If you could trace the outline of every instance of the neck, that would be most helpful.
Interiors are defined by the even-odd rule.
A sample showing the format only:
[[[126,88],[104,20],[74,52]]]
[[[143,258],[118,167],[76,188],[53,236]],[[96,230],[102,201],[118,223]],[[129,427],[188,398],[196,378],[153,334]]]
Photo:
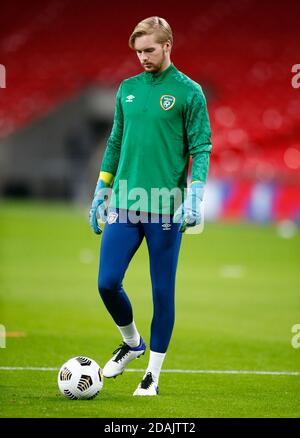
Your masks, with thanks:
[[[171,64],[171,62],[170,58],[169,58],[165,60],[160,69],[157,73],[160,73],[167,69]]]

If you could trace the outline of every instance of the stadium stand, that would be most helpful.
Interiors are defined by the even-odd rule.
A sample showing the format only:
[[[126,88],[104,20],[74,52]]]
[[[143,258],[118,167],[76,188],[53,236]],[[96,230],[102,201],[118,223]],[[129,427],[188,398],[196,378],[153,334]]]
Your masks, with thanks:
[[[157,6],[140,3],[138,8],[132,3],[115,2],[111,5],[93,1],[86,4],[64,0],[42,0],[25,4],[19,1],[18,14],[14,3],[1,4],[0,33],[0,61],[7,69],[7,87],[0,90],[0,137],[4,146],[8,138],[47,117],[62,105],[94,87],[115,89],[121,80],[140,71],[137,61],[127,46],[128,34],[139,20],[158,11],[168,19],[176,34],[172,60],[178,68],[202,84],[208,100],[213,136],[213,151],[209,179],[225,181],[221,193],[231,194],[229,200],[225,197],[221,215],[224,218],[254,214],[253,209],[246,207],[243,199],[249,200],[249,193],[256,193],[256,184],[270,185],[272,194],[272,217],[280,218],[288,215],[299,221],[300,149],[300,90],[292,87],[292,66],[299,62],[299,2],[292,1],[284,8],[280,2],[254,0],[198,2],[187,2],[186,7],[168,0]],[[235,188],[231,191],[225,188],[235,181]],[[101,126],[94,134],[101,136]],[[108,135],[108,124],[102,133]]]

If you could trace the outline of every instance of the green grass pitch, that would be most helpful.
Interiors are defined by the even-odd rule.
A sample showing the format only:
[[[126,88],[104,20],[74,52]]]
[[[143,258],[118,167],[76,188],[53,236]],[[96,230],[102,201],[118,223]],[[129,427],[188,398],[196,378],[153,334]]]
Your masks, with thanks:
[[[98,296],[97,285],[98,255],[101,240],[90,231],[87,219],[87,209],[61,204],[14,202],[1,202],[0,211],[0,321],[7,330],[6,348],[0,348],[0,417],[145,417],[149,418],[232,417],[300,417],[300,375],[281,375],[162,373],[160,380],[160,395],[155,398],[134,398],[132,394],[141,378],[143,372],[126,372],[117,379],[105,380],[102,392],[92,401],[69,401],[57,392],[57,371],[6,370],[2,367],[49,367],[58,368],[68,359],[77,355],[88,355],[103,366],[120,341],[119,334]],[[176,296],[176,322],[164,369],[197,370],[300,371],[300,350],[291,346],[293,324],[300,324],[300,232],[290,239],[280,238],[275,226],[218,223],[207,224],[202,235],[184,236],[179,261]],[[130,265],[124,284],[132,301],[137,325],[148,343],[152,309],[148,254],[144,242]],[[131,368],[146,368],[148,358],[148,354],[131,364]]]

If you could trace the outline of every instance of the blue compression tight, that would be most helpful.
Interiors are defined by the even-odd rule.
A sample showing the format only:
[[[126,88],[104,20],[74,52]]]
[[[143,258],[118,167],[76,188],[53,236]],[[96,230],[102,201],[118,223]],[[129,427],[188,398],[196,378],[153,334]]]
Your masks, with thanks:
[[[159,223],[146,223],[142,220],[135,223],[119,221],[119,217],[113,224],[106,223],[103,231],[100,255],[100,261],[98,281],[98,288],[103,301],[107,309],[118,326],[126,326],[133,322],[133,313],[131,304],[122,284],[126,270],[133,256],[145,237],[148,249],[150,261],[150,269],[152,288],[153,310],[153,317],[151,325],[150,349],[156,352],[165,353],[168,347],[171,338],[175,316],[175,281],[177,264],[182,235],[179,231],[180,225],[169,220],[169,225],[164,225],[164,216],[158,215]]]

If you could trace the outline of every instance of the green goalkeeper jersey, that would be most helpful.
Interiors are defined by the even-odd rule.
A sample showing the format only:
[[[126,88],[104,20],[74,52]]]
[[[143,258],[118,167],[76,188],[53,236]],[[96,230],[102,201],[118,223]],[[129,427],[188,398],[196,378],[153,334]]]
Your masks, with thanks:
[[[211,147],[211,132],[205,97],[199,84],[190,79],[171,64],[167,69],[159,73],[144,72],[138,75],[125,80],[120,85],[116,99],[116,106],[113,126],[111,134],[108,140],[101,166],[101,171],[112,173],[115,177],[113,185],[113,195],[110,202],[111,207],[172,215],[177,204],[179,194],[182,196],[187,185],[187,175],[190,155],[192,158],[192,170],[191,179],[205,182],[208,172]],[[174,197],[167,194],[174,193]]]

